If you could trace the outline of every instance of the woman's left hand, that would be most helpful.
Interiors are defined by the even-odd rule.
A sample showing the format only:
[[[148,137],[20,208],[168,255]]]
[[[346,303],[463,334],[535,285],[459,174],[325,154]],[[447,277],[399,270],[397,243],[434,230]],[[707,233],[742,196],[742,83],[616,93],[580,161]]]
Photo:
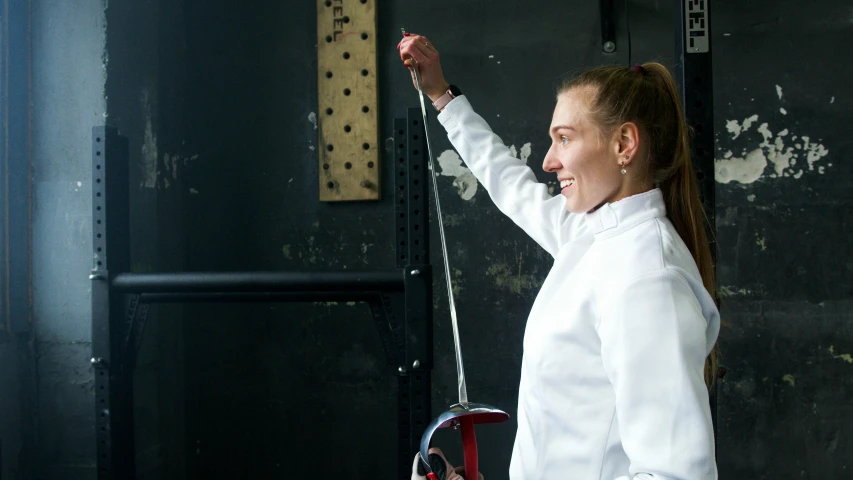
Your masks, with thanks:
[[[406,34],[398,46],[403,64],[410,69],[414,86],[418,88],[413,69],[417,68],[420,76],[421,86],[424,93],[433,101],[437,100],[447,91],[449,84],[445,79],[441,67],[439,53],[435,46],[426,37],[414,34]],[[415,60],[413,65],[412,58]]]
[[[455,468],[446,460],[442,451],[436,447],[429,449],[429,460],[430,466],[433,472],[439,480],[464,480],[464,466],[460,466]],[[413,465],[411,480],[427,480],[426,473],[421,462],[420,454],[416,454]],[[478,480],[484,480],[483,475],[478,473]]]

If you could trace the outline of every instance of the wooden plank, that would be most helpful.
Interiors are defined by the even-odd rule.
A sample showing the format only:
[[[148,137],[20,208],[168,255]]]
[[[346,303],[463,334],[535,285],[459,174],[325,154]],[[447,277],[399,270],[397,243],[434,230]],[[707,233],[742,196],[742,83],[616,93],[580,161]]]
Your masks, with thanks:
[[[380,180],[378,120],[378,106],[376,38],[376,0],[317,0],[318,64],[318,146],[320,202],[378,200],[380,196]]]

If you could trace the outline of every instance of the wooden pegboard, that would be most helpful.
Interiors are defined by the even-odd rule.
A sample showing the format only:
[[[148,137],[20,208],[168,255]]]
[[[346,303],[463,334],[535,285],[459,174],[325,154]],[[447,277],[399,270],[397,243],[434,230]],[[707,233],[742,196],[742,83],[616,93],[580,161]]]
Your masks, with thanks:
[[[380,180],[378,120],[378,99],[376,67],[376,0],[317,0],[318,14],[318,125],[319,193],[320,201],[376,200],[380,198]]]

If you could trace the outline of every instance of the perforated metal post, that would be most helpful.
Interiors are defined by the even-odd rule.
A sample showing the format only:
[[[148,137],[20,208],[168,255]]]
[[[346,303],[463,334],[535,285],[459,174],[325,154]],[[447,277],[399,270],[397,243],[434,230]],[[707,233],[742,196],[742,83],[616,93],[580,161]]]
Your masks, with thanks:
[[[93,130],[92,163],[93,253],[90,277],[92,284],[92,364],[95,376],[95,399],[97,474],[98,480],[129,479],[135,474],[134,460],[132,396],[132,371],[123,367],[123,336],[120,327],[124,324],[126,309],[121,296],[110,288],[110,276],[129,270],[128,144],[126,138],[120,136],[114,128],[96,126]]]
[[[708,219],[709,239],[712,257],[716,266],[715,217],[714,129],[713,116],[713,87],[711,45],[710,0],[678,0],[676,11],[676,57],[678,64],[676,71],[676,80],[681,90],[682,100],[686,120],[693,130],[691,152],[701,192],[703,205]],[[717,423],[717,407],[718,389],[713,389],[710,394],[711,414],[716,439]]]
[[[432,270],[429,264],[429,238],[428,155],[420,109],[412,108],[407,111],[407,118],[395,120],[395,201],[397,266],[405,269],[405,287],[404,361],[398,368],[398,386],[399,478],[407,478],[410,474],[412,461],[419,447],[420,439],[431,418],[431,370],[433,365],[432,344]]]

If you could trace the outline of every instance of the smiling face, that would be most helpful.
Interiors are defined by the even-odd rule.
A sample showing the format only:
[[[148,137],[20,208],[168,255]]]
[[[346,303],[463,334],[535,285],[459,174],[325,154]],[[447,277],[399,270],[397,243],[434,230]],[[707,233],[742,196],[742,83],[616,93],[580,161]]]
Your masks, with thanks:
[[[617,201],[637,192],[632,173],[622,175],[620,163],[629,165],[638,145],[635,125],[626,123],[611,134],[603,136],[593,123],[588,111],[588,99],[595,93],[588,88],[575,88],[560,94],[554,112],[550,129],[551,146],[544,159],[543,170],[556,174],[568,210],[573,213],[586,213],[594,210],[603,204]]]
[[[604,203],[612,200],[618,191],[622,182],[619,163],[608,141],[600,133],[589,117],[586,98],[592,94],[589,89],[573,89],[559,95],[550,127],[551,146],[543,163],[543,169],[548,172],[555,173],[560,184],[561,193],[566,199],[567,209],[573,213],[586,213],[594,210]]]

